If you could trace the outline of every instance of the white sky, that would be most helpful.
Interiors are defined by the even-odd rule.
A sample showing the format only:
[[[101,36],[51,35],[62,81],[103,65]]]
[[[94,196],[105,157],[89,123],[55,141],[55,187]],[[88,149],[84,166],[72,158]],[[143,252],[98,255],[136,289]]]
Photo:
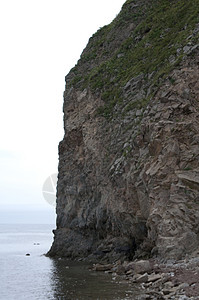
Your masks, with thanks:
[[[46,178],[57,171],[58,160],[57,147],[63,136],[62,110],[63,98],[63,93],[65,86],[65,76],[76,63],[90,36],[101,27],[111,22],[119,12],[125,0],[48,0],[1,0],[0,5],[0,99],[1,103],[0,116],[0,208],[29,208],[53,209],[44,200],[42,194],[42,187]]]

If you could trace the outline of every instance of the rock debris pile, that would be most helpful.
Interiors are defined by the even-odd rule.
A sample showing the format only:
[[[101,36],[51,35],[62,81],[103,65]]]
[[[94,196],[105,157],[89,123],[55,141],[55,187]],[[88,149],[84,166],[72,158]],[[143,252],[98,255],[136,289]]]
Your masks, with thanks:
[[[138,260],[131,262],[123,261],[125,262],[118,261],[114,264],[100,264],[98,263],[93,265],[93,270],[98,271],[102,271],[112,273],[113,280],[118,277],[127,280],[131,286],[138,285],[140,290],[140,296],[136,296],[138,300],[142,300],[149,299],[153,300],[157,299],[167,300],[171,299],[176,300],[186,300],[190,299],[197,300],[199,299],[199,257],[196,253],[194,257],[180,261],[170,260],[164,263],[156,259],[144,260]]]

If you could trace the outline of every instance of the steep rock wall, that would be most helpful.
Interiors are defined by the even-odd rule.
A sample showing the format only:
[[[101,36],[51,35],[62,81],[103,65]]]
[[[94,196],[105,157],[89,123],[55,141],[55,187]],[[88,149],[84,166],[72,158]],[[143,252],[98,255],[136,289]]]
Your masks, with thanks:
[[[194,251],[199,245],[199,170],[198,166],[199,148],[199,54],[198,38],[199,26],[195,17],[190,26],[181,24],[184,31],[180,43],[168,44],[164,63],[157,60],[155,64],[156,46],[165,48],[165,44],[157,43],[156,39],[168,32],[168,23],[160,31],[158,37],[152,39],[157,27],[143,21],[144,14],[150,19],[158,14],[153,12],[162,1],[127,1],[118,17],[109,26],[102,29],[91,38],[77,65],[66,77],[66,89],[64,95],[64,122],[65,136],[59,147],[59,171],[57,191],[57,228],[55,232],[55,240],[48,254],[72,257],[98,257],[113,260],[125,255],[131,259],[136,256],[156,255],[179,258]],[[158,7],[159,16],[173,13],[173,17],[181,11],[185,20],[186,4],[166,1],[167,9]],[[131,56],[141,51],[144,64],[139,71],[140,61],[134,64]],[[150,55],[155,55],[149,58],[152,63],[148,65],[147,70],[143,69]],[[142,49],[144,40],[145,49],[150,48],[146,53]],[[194,10],[197,1],[191,1]],[[182,34],[176,30],[176,36]],[[127,65],[133,65],[131,70]],[[173,47],[172,53],[168,52]]]

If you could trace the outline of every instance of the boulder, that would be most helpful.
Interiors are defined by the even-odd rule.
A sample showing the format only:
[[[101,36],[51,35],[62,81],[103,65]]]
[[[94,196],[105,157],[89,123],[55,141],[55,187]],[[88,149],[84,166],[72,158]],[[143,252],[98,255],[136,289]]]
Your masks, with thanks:
[[[150,272],[152,271],[152,267],[149,261],[147,260],[141,260],[136,262],[135,261],[134,267],[135,273],[144,274],[142,273]]]

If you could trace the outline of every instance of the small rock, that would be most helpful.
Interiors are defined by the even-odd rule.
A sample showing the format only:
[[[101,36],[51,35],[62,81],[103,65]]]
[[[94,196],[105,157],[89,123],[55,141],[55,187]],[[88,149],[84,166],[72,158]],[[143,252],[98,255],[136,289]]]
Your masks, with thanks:
[[[189,46],[184,46],[183,48],[183,52],[186,54],[190,52],[191,47]]]
[[[117,58],[120,58],[124,56],[124,53],[119,53],[117,56]]]
[[[172,288],[174,285],[171,281],[169,281],[164,284],[166,285],[164,285],[166,289]]]
[[[169,295],[171,292],[171,290],[169,289],[162,289],[163,294],[165,295]]]
[[[125,272],[125,270],[124,266],[120,265],[117,267],[116,273],[119,275],[123,275]]]
[[[191,48],[191,52],[192,52],[197,49],[199,48],[199,44],[196,45]]]
[[[93,266],[93,270],[98,271],[107,271],[112,269],[113,267],[113,265],[111,264],[102,265],[100,264],[96,264]]]
[[[184,295],[183,295],[179,297],[179,300],[189,300],[190,298]]]
[[[127,277],[129,275],[133,275],[134,273],[134,271],[132,270],[128,270],[126,273]]]
[[[185,289],[185,288],[189,287],[189,284],[187,283],[184,283],[180,284],[179,288]]]
[[[125,267],[126,272],[127,271],[132,270],[135,268],[135,262],[132,262],[128,263]]]
[[[154,282],[162,278],[163,277],[159,274],[152,274],[148,276],[148,281],[150,282]]]
[[[148,274],[146,273],[142,275],[137,278],[136,281],[138,283],[144,283],[148,282]]]
[[[136,117],[143,115],[142,114],[142,110],[137,110],[136,113]]]
[[[177,54],[181,54],[180,53],[182,49],[180,48],[177,49]],[[189,38],[190,37],[186,38],[189,39]]]
[[[125,143],[123,147],[124,150],[126,148],[129,147],[129,143]]]
[[[161,98],[165,98],[170,92],[169,90],[164,90],[166,91],[162,91],[161,96]]]
[[[26,256],[30,256],[29,252],[28,254],[27,252]]]

